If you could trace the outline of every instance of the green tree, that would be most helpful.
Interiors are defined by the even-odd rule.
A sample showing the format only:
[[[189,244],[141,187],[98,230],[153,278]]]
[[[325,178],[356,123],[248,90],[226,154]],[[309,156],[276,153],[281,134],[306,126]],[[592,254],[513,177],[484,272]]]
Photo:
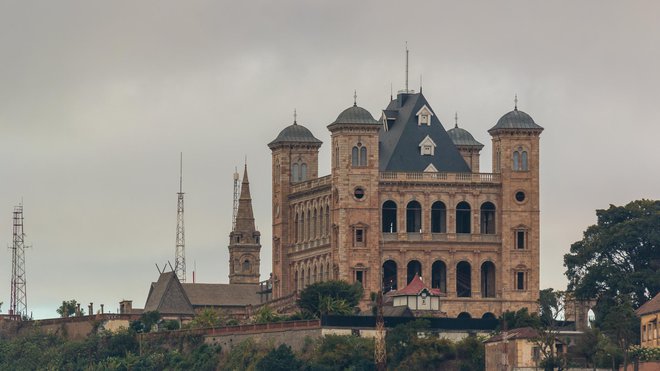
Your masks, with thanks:
[[[79,304],[75,299],[72,299],[68,301],[62,301],[62,305],[56,309],[56,312],[63,318],[69,317],[74,315]],[[80,311],[80,315],[84,315],[84,311],[81,307]]]
[[[219,327],[223,325],[221,317],[219,313],[215,310],[210,308],[206,308],[193,318],[194,319],[185,326],[188,328],[212,328]]]
[[[599,357],[605,354],[609,343],[608,338],[604,336],[600,330],[595,328],[585,330],[583,336],[577,338],[574,350],[575,354],[579,355],[585,359],[587,367],[591,366],[595,370],[596,370]]]
[[[344,281],[326,281],[312,284],[308,286],[300,293],[300,297],[298,301],[298,305],[302,310],[307,311],[317,316],[322,314],[321,309],[333,309],[340,308],[343,310],[347,304],[351,309],[357,305],[363,294],[363,287],[358,283],[352,285]],[[323,312],[323,314],[327,313],[334,314],[334,311]],[[323,298],[333,298],[329,301]],[[342,304],[341,300],[345,301],[346,305]]]
[[[595,310],[597,320],[606,314],[600,304],[600,298],[614,298],[621,294],[630,295],[632,307],[636,308],[660,292],[660,217],[660,201],[646,200],[636,200],[624,206],[610,205],[609,209],[596,210],[597,224],[587,228],[582,239],[571,245],[570,253],[563,256],[569,281],[568,289],[574,291],[577,298],[588,299],[597,298],[599,302]]]
[[[149,311],[142,313],[139,320],[131,322],[130,327],[132,330],[138,333],[147,333],[151,331],[154,327],[156,325],[161,321],[161,314],[157,311]]]
[[[262,358],[257,363],[255,368],[259,371],[293,371],[302,369],[303,364],[295,355],[289,346],[282,343],[279,347],[271,350]]]
[[[267,323],[278,322],[282,321],[282,317],[279,316],[273,309],[266,305],[264,305],[256,311],[253,321],[258,324]]]
[[[499,318],[500,323],[498,326],[499,331],[503,330],[503,326],[506,325],[506,329],[510,330],[516,328],[528,327],[539,328],[541,325],[541,321],[538,315],[535,313],[530,314],[527,308],[524,307],[515,312],[506,310]]]
[[[460,370],[481,371],[485,370],[485,352],[484,339],[476,336],[469,336],[459,341],[455,344],[457,357],[460,361]]]
[[[624,369],[626,369],[628,362],[628,350],[631,345],[638,341],[639,335],[639,320],[636,316],[630,298],[626,295],[620,295],[614,299],[614,303],[609,307],[604,318],[602,319],[601,324],[603,332],[611,339],[613,343],[617,345],[623,356],[623,361]]]
[[[353,336],[328,335],[321,338],[316,341],[314,350],[309,362],[309,369],[316,370],[371,370],[375,367],[374,362],[374,340],[370,339]]]

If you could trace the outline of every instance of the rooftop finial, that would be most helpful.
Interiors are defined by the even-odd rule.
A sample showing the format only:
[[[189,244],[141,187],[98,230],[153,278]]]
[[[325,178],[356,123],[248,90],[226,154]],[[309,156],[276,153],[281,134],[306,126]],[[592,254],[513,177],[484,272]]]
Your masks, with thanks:
[[[357,98],[357,94],[355,89],[354,91],[354,97],[353,95],[354,99],[354,107],[357,106],[356,102]]]
[[[422,93],[422,74],[420,74],[420,93]]]
[[[393,86],[391,81],[390,88],[390,99],[392,102],[393,98]]]
[[[294,114],[293,112],[294,120],[293,124],[296,125],[297,125],[297,112],[295,108],[294,109]]]
[[[517,94],[515,94],[514,101],[514,110],[518,111],[517,110],[517,105],[518,101]]]
[[[408,84],[409,64],[409,52],[407,44],[407,40],[405,43],[406,57],[406,61],[405,80],[405,92],[408,93]]]
[[[455,114],[455,118],[454,116],[455,120],[455,128],[458,128],[458,123],[457,125],[458,119],[458,115],[456,111]]]

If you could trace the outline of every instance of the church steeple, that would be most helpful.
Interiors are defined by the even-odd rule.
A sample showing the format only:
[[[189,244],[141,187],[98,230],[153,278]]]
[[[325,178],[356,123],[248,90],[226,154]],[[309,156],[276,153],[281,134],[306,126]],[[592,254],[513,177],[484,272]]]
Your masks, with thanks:
[[[230,234],[230,242],[229,246],[230,258],[230,283],[259,284],[260,247],[260,232],[256,230],[252,206],[247,168],[246,163],[244,170],[235,225],[234,229]]]

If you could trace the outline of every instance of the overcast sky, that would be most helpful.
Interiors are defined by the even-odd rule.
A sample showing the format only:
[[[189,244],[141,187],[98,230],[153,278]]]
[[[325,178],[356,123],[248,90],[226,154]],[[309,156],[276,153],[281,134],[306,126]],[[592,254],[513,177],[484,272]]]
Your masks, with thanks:
[[[256,221],[263,237],[261,274],[264,280],[271,270],[270,152],[266,144],[291,122],[295,107],[299,121],[324,142],[320,155],[320,175],[329,174],[329,133],[325,127],[352,103],[355,88],[361,105],[377,117],[389,100],[391,83],[395,91],[404,85],[404,43],[410,45],[410,87],[417,89],[422,74],[425,95],[444,126],[450,128],[457,110],[460,124],[483,143],[481,170],[491,170],[490,126],[513,107],[514,93],[519,95],[519,107],[545,128],[541,138],[541,287],[564,288],[562,256],[595,220],[595,209],[660,196],[660,6],[657,1],[250,1],[14,1],[0,0],[0,242],[10,244],[12,207],[24,199],[26,240],[33,245],[26,253],[28,306],[37,318],[52,317],[63,298],[117,310],[120,299],[133,299],[135,307],[143,307],[150,283],[158,278],[156,267],[174,259],[179,152],[183,152],[187,267],[190,279],[196,265],[197,282],[228,282],[228,234],[231,228],[232,174],[247,156]],[[10,302],[11,253],[7,248],[0,266],[0,300],[5,314]]]

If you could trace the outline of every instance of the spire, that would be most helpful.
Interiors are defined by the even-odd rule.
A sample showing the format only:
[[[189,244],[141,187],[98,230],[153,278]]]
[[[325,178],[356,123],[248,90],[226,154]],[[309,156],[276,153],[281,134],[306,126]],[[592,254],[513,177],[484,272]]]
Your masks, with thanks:
[[[236,226],[235,230],[244,233],[250,234],[255,231],[255,226],[250,191],[247,167],[245,163],[244,170],[238,208],[236,219]]]
[[[294,110],[294,114],[293,112],[294,120],[293,124],[296,125],[297,125],[297,113],[295,107]]]
[[[514,110],[517,111],[517,105],[518,101],[517,94],[515,94],[514,101]]]
[[[455,120],[455,128],[458,128],[458,123],[457,125],[458,119],[458,115],[456,111],[455,114],[455,118],[454,116]]]
[[[406,57],[406,61],[405,80],[405,92],[408,93],[408,84],[409,64],[409,52],[407,44],[407,40],[405,44]]]
[[[355,89],[354,92],[354,97],[353,95],[354,99],[354,107],[358,106],[357,105],[356,102],[357,98],[357,94]]]

